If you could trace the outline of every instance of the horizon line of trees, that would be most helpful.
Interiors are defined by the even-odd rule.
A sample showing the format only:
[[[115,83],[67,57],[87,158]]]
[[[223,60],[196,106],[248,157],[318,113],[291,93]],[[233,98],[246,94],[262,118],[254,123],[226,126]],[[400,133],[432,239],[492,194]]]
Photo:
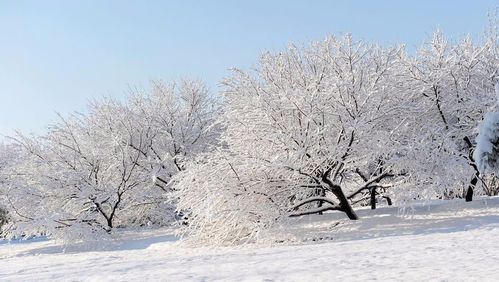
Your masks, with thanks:
[[[350,35],[339,37],[332,36],[303,48],[292,46],[278,53],[264,53],[253,71],[234,69],[231,76],[223,80],[220,99],[211,95],[202,81],[185,79],[179,83],[153,82],[149,90],[133,89],[125,103],[110,99],[91,102],[87,114],[72,114],[49,126],[47,133],[39,136],[29,136],[19,133],[0,149],[0,204],[8,213],[9,222],[3,226],[2,234],[8,238],[43,234],[67,241],[102,237],[120,227],[159,225],[181,223],[181,232],[196,243],[214,245],[238,244],[253,241],[284,219],[332,211],[344,213],[351,220],[359,219],[354,207],[398,203],[416,200],[461,198],[470,202],[474,195],[495,195],[499,193],[498,180],[493,171],[483,168],[484,149],[491,158],[492,145],[475,153],[479,125],[486,113],[497,111],[497,88],[499,77],[499,49],[497,32],[492,28],[487,37],[479,44],[467,37],[457,42],[450,42],[438,31],[411,56],[403,46],[381,46],[375,43],[356,40]],[[488,133],[489,139],[495,144],[494,133]]]

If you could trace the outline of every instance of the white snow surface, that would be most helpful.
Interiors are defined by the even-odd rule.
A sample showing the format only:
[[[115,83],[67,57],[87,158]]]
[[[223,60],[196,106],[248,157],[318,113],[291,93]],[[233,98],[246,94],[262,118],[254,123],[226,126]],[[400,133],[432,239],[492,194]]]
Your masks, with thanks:
[[[396,207],[382,207],[374,211],[367,209],[357,210],[362,219],[355,222],[344,219],[340,213],[334,213],[291,220],[276,231],[282,234],[274,241],[283,242],[270,245],[250,245],[220,248],[194,248],[186,246],[167,229],[121,232],[117,239],[94,243],[84,243],[62,246],[42,238],[18,242],[0,242],[0,281],[362,281],[371,280],[394,281],[499,281],[499,197],[477,199],[469,204],[461,200],[449,201],[435,201],[425,205],[417,204],[412,208],[403,210]]]

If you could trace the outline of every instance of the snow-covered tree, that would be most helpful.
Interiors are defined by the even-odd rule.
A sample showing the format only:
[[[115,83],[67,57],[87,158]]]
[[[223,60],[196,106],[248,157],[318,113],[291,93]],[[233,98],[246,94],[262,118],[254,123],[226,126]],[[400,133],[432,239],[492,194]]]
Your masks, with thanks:
[[[497,54],[497,45],[495,39],[491,38],[482,44],[474,44],[469,37],[455,44],[449,43],[441,32],[436,32],[431,39],[420,49],[415,57],[407,56],[405,60],[407,70],[400,74],[406,78],[400,89],[411,99],[412,113],[404,127],[406,141],[409,148],[406,153],[406,166],[412,173],[414,186],[412,192],[406,193],[410,198],[419,197],[453,197],[465,195],[467,201],[471,201],[474,187],[479,184],[479,172],[473,158],[473,152],[475,145],[476,128],[484,113],[494,106],[496,99],[493,89],[497,74],[498,59]]]
[[[221,138],[225,146],[215,153],[203,156],[178,176],[179,209],[191,211],[186,232],[201,242],[213,244],[229,244],[258,238],[260,232],[269,228],[286,216],[298,216],[329,211],[340,211],[353,220],[358,218],[348,199],[366,190],[386,189],[398,180],[401,173],[395,166],[397,140],[392,133],[400,121],[396,118],[404,108],[404,97],[398,93],[397,82],[402,48],[384,48],[352,39],[349,35],[339,39],[332,37],[301,50],[291,46],[287,51],[276,54],[267,53],[261,58],[259,66],[253,74],[235,70],[234,75],[225,80],[223,123],[226,129]]]
[[[46,233],[52,236],[67,240],[97,237],[109,232],[115,227],[137,225],[165,223],[173,220],[175,216],[175,198],[171,196],[172,189],[170,183],[171,177],[183,168],[185,161],[216,143],[217,132],[213,125],[217,111],[216,102],[210,97],[206,88],[200,81],[185,80],[179,86],[155,82],[151,93],[139,93],[135,90],[129,104],[110,99],[91,103],[85,115],[74,114],[50,126],[46,135],[31,137],[20,134],[14,139],[20,151],[19,162],[10,170],[7,197],[15,213],[9,231],[10,236]]]

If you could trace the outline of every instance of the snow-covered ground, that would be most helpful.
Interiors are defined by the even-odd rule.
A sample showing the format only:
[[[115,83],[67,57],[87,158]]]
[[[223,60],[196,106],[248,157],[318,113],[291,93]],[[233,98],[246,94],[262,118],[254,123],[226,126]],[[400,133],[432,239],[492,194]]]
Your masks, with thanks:
[[[41,239],[22,242],[0,242],[0,281],[210,281],[214,280],[233,281],[357,281],[361,280],[404,281],[499,281],[499,198],[489,198],[467,203],[460,201],[434,202],[430,205],[416,207],[402,212],[396,207],[383,207],[375,211],[364,209],[358,211],[362,219],[356,222],[344,220],[339,214],[307,217],[290,222],[290,226],[282,229],[282,239],[287,243],[270,246],[255,245],[232,248],[189,248],[181,245],[170,230],[152,230],[140,232],[123,232],[120,239],[94,244],[78,244],[61,247],[51,241]]]

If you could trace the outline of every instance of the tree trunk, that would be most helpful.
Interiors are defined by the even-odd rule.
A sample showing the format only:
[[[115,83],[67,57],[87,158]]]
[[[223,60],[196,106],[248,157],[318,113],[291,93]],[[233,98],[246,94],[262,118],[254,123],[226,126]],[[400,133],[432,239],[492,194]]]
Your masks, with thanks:
[[[471,202],[473,198],[473,189],[476,185],[478,181],[478,178],[476,174],[472,179],[469,186],[468,187],[465,197],[465,201],[467,202]]]
[[[375,188],[371,188],[369,189],[370,193],[370,202],[371,208],[372,210],[376,209],[376,190]]]
[[[472,201],[473,195],[473,190],[476,185],[477,184],[480,173],[473,157],[473,146],[471,141],[469,137],[465,136],[463,139],[466,143],[468,146],[469,154],[469,158],[470,162],[469,163],[473,168],[475,170],[475,174],[471,181],[470,180],[470,184],[468,187],[465,197],[465,201],[468,202]]]
[[[343,210],[346,214],[350,220],[358,220],[358,217],[355,212],[352,208],[348,202],[344,208],[343,206]]]
[[[339,201],[339,206],[338,210],[345,212],[349,219],[353,220],[357,220],[359,218],[358,217],[355,212],[352,208],[349,201],[348,200],[341,188],[341,186],[333,184],[333,182],[325,175],[322,176],[322,181],[328,185],[331,189],[331,192],[336,196]]]
[[[335,194],[339,201],[340,209],[342,211],[347,215],[349,219],[353,220],[357,220],[359,218],[358,217],[353,209],[350,204],[347,198],[343,192],[341,188],[338,188],[334,190],[334,194]]]
[[[108,218],[107,220],[107,224],[110,230],[111,229],[113,228],[113,225],[112,218]]]
[[[324,188],[320,188],[317,194],[322,197],[325,197],[326,195],[325,189]],[[318,208],[322,207],[324,203],[323,201],[319,201],[317,206]],[[317,214],[322,215],[323,215],[323,212],[320,212]]]
[[[383,196],[383,199],[384,197],[387,201],[387,203],[390,207],[392,205],[392,201],[390,197],[386,196]]]

